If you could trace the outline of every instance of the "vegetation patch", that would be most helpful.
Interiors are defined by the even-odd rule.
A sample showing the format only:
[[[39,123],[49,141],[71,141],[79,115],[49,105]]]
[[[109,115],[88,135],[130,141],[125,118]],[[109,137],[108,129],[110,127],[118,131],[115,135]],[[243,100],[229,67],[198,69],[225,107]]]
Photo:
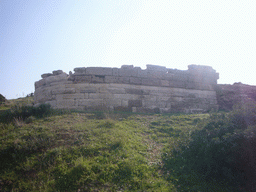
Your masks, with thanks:
[[[232,112],[228,113],[177,115],[108,113],[97,113],[63,112],[41,107],[37,109],[29,108],[21,108],[8,112],[12,118],[8,121],[1,121],[0,126],[0,191],[253,191],[255,176],[255,144],[256,107],[252,104],[236,106]]]

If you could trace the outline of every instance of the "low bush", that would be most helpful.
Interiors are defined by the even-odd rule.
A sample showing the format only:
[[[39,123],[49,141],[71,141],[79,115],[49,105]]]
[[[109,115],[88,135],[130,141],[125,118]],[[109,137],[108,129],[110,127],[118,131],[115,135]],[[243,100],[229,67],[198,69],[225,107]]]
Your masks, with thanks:
[[[253,184],[256,177],[256,134],[256,107],[254,103],[246,103],[246,104],[235,106],[233,112],[227,113],[211,114],[206,124],[199,130],[194,131],[191,135],[191,141],[188,146],[183,145],[181,148],[173,150],[170,156],[165,155],[164,157],[166,166],[165,165],[166,170],[177,170],[179,166],[178,174],[191,173],[200,174],[200,177],[209,181],[213,179],[233,187],[236,189],[252,191],[255,187]]]
[[[16,119],[25,121],[27,119],[32,116],[38,118],[40,118],[52,115],[55,111],[53,110],[49,104],[42,104],[37,107],[31,106],[22,106],[16,105],[10,109],[5,111],[4,112],[0,114],[0,122],[4,123],[8,123],[11,122]]]

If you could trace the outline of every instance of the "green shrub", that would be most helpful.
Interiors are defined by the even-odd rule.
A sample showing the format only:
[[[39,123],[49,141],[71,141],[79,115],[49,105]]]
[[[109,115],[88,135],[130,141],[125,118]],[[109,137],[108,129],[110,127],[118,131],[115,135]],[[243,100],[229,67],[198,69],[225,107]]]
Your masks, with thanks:
[[[256,162],[256,114],[256,108],[254,103],[247,103],[246,104],[235,106],[233,112],[227,113],[211,114],[207,122],[201,130],[194,131],[191,135],[192,139],[188,146],[182,146],[180,150],[174,150],[170,156],[166,155],[164,157],[166,166],[164,167],[168,170],[172,170],[180,167],[179,174],[189,173],[198,173],[204,179],[209,181],[213,179],[223,183],[227,183],[235,188],[239,186],[247,190],[251,190],[253,181],[256,179],[256,167],[254,166]]]
[[[53,112],[53,110],[49,104],[42,104],[37,107],[31,106],[21,106],[17,105],[10,109],[0,114],[0,122],[7,123],[11,122],[15,119],[20,119],[25,120],[31,116],[33,116],[37,118],[40,118],[51,115]]]

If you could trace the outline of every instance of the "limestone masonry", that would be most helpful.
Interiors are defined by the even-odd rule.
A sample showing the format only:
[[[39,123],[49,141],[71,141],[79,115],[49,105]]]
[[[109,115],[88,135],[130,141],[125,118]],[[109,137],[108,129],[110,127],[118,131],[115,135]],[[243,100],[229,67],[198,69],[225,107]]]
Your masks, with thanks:
[[[34,95],[36,104],[46,103],[50,104],[53,108],[58,108],[86,110],[91,110],[95,111],[102,110],[116,110],[138,112],[158,112],[162,113],[181,112],[191,113],[206,112],[213,109],[216,110],[218,109],[216,94],[217,79],[219,78],[219,74],[209,66],[189,65],[187,70],[168,69],[162,66],[148,65],[144,71],[139,67],[133,67],[133,65],[124,65],[119,68],[93,67],[86,67],[75,68],[73,73],[66,74],[61,70],[54,71],[50,73],[43,74],[41,80],[35,82],[35,91]]]

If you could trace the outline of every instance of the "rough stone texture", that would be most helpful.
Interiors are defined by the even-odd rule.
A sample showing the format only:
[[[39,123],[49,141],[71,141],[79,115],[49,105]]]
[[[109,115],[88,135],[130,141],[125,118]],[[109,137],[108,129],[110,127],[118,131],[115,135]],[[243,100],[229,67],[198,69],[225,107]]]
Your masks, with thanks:
[[[46,74],[42,74],[41,77],[44,78],[51,76],[53,76],[53,74],[51,73],[44,73]]]
[[[139,67],[135,67],[132,65],[124,65],[120,68],[90,67],[86,68],[84,67],[75,68],[73,74],[72,72],[68,75],[61,70],[53,71],[53,73],[43,74],[41,80],[35,82],[35,104],[48,103],[55,108],[61,108],[91,110],[117,110],[137,112],[158,112],[162,113],[181,112],[193,113],[204,112],[214,109],[218,109],[216,94],[216,90],[218,75],[211,67],[192,65],[185,71],[174,69],[167,69],[166,67],[153,65],[147,65],[147,69],[143,70]]]
[[[112,76],[112,68],[96,67],[90,67],[86,68],[86,74],[89,75],[94,75],[103,76],[107,75]]]
[[[57,75],[59,75],[63,73],[63,71],[61,70],[56,70],[52,72],[54,76]]]

